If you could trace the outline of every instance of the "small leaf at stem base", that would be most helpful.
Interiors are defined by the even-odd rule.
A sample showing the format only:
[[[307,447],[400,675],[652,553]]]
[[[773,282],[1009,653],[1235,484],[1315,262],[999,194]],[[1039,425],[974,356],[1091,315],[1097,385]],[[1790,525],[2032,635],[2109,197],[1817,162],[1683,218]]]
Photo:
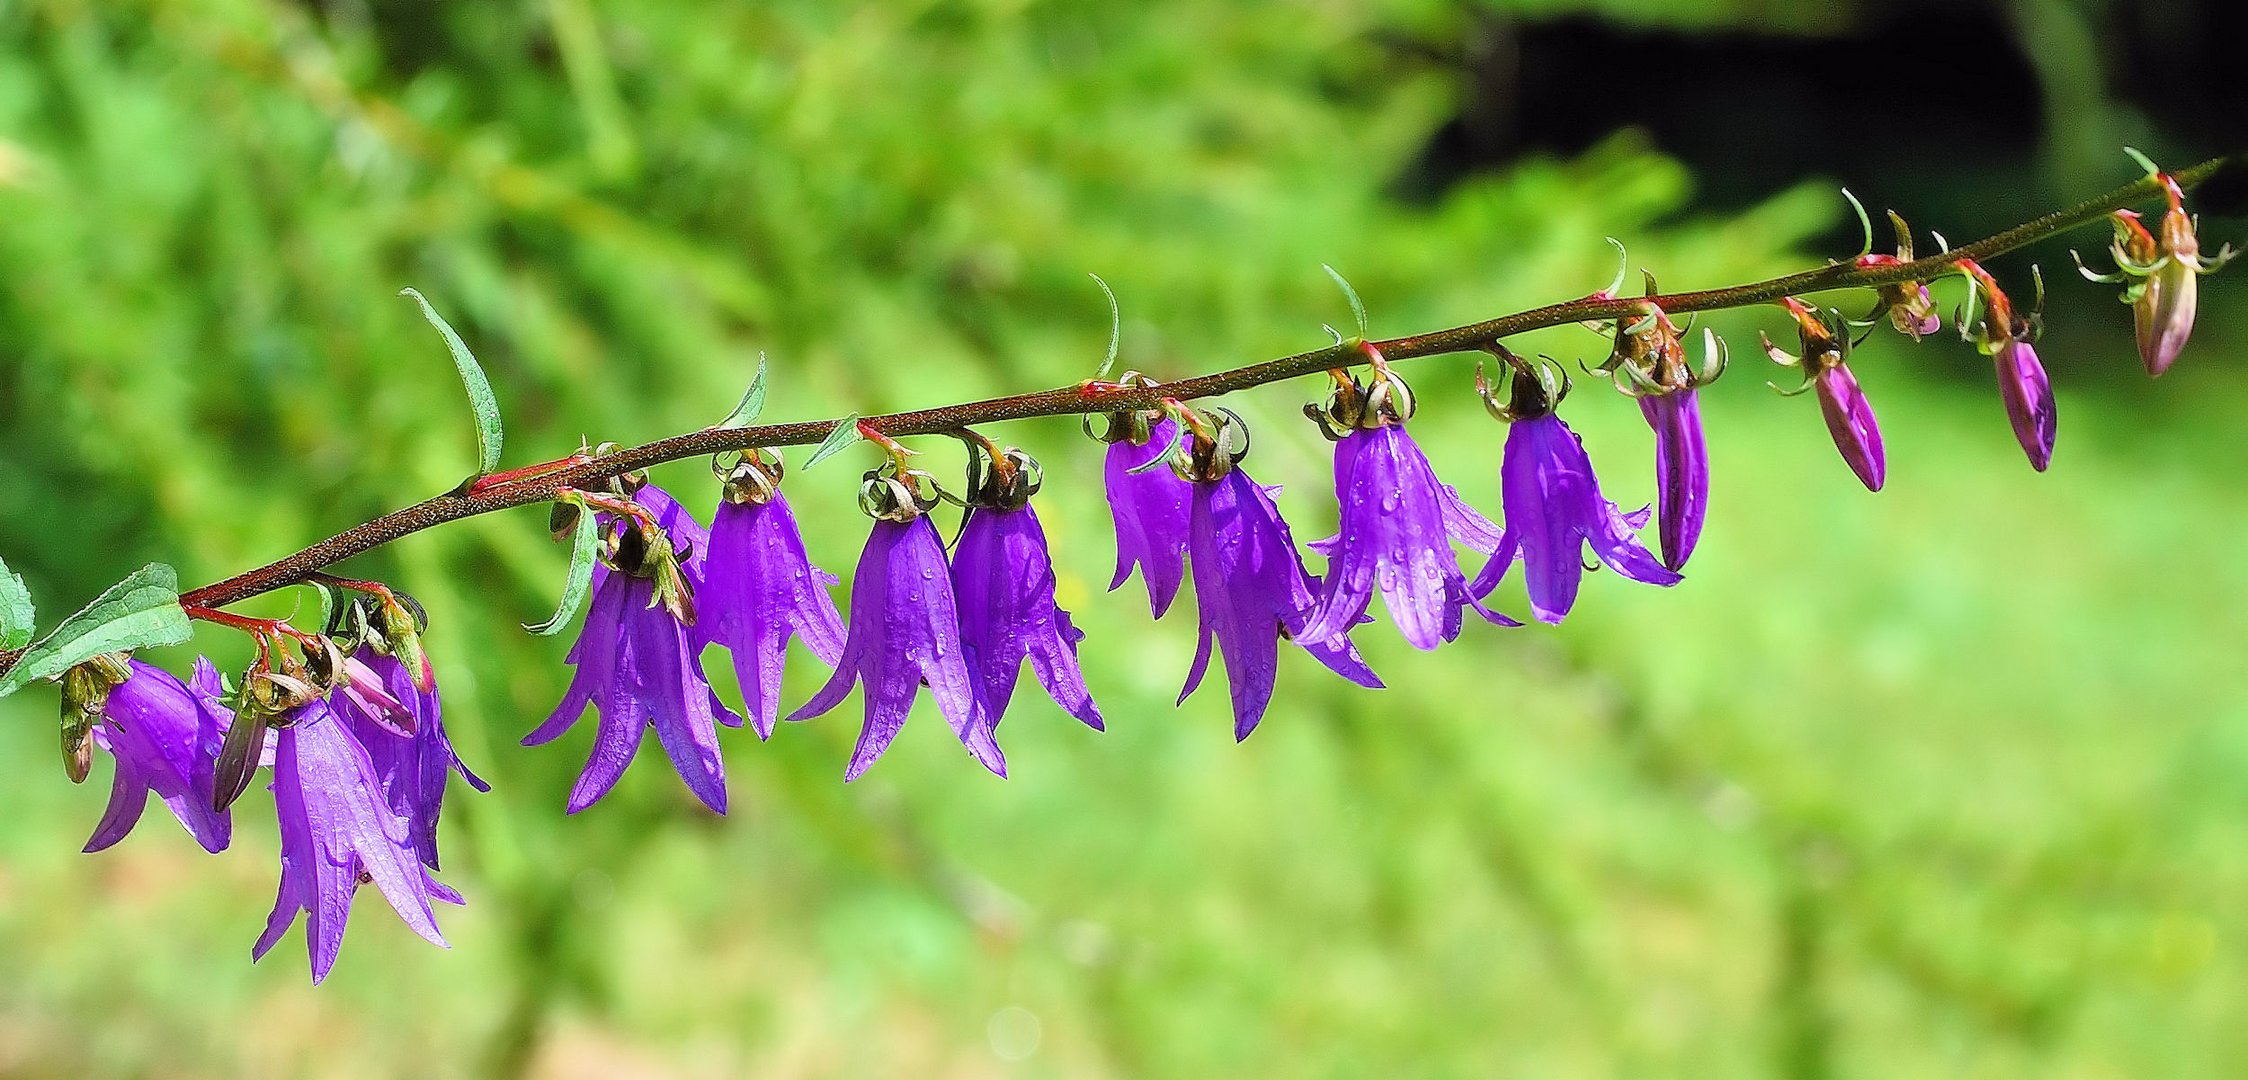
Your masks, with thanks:
[[[807,459],[804,468],[808,469],[845,448],[864,440],[864,436],[859,429],[859,414],[853,413],[839,420],[829,434]]]
[[[723,420],[713,427],[717,429],[729,429],[746,427],[753,423],[765,405],[767,362],[765,354],[760,351],[757,369],[752,381],[735,409]]]

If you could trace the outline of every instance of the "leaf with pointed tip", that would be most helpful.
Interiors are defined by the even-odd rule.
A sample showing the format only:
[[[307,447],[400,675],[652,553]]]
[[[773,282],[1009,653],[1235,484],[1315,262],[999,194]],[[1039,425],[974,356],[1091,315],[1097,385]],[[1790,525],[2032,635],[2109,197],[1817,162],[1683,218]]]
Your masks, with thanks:
[[[1113,291],[1099,275],[1088,273],[1106,297],[1111,308],[1112,326],[1105,358],[1094,378],[1105,380],[1117,361],[1120,352],[1121,330],[1121,316],[1119,303]]]
[[[807,470],[836,453],[865,439],[858,429],[859,414],[853,413],[839,420],[829,434],[808,458],[804,466]]]
[[[438,330],[447,345],[464,385],[476,424],[479,453],[478,476],[485,475],[496,470],[500,460],[504,433],[497,401],[488,379],[466,344],[450,325],[416,289],[408,287],[398,293],[415,301],[428,322]]]
[[[27,588],[21,578],[8,570],[4,560],[0,560],[0,649],[19,649],[30,643],[34,637],[35,611]]]
[[[57,675],[102,653],[186,642],[192,635],[192,627],[178,600],[176,571],[166,564],[152,563],[138,570],[105,591],[83,609],[63,620],[48,636],[31,647],[0,682],[0,696],[7,696],[33,680]]]
[[[563,593],[556,611],[550,619],[536,625],[525,624],[525,630],[540,636],[552,636],[574,620],[585,602],[590,586],[594,566],[598,535],[595,513],[580,512],[573,530],[571,559]]]
[[[727,417],[714,427],[718,429],[729,429],[750,426],[761,413],[766,401],[767,360],[764,353],[760,351],[757,369],[753,379],[739,403]]]
[[[1359,338],[1363,341],[1368,335],[1369,321],[1366,309],[1358,293],[1342,275],[1332,265],[1322,264],[1322,267],[1344,293],[1349,303],[1355,319]]]

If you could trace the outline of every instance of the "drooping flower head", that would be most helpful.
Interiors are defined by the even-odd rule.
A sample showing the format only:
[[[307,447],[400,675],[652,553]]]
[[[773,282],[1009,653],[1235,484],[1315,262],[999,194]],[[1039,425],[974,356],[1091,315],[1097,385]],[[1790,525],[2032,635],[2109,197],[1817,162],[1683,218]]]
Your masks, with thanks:
[[[861,507],[875,519],[854,576],[845,645],[833,676],[808,702],[788,716],[793,720],[809,719],[834,709],[856,684],[863,685],[865,713],[861,733],[846,772],[846,781],[858,778],[886,751],[905,721],[920,686],[927,685],[946,720],[972,756],[996,775],[1005,776],[1005,762],[968,666],[952,582],[941,540],[926,514],[937,502],[922,490],[927,474],[904,467],[901,447],[889,463],[866,474],[861,491]]]
[[[798,634],[820,662],[832,668],[841,658],[845,637],[844,626],[827,590],[838,579],[811,564],[789,504],[779,489],[782,460],[753,450],[724,471],[723,495],[708,537],[707,580],[700,595],[699,627],[704,641],[727,647],[741,685],[748,719],[760,738],[769,738],[777,715],[788,640]]]
[[[1191,451],[1177,455],[1174,465],[1192,485],[1188,554],[1200,620],[1198,650],[1178,700],[1182,702],[1200,686],[1215,647],[1222,654],[1228,678],[1237,740],[1248,738],[1263,717],[1275,689],[1281,638],[1293,640],[1332,671],[1357,684],[1378,689],[1382,682],[1364,663],[1346,632],[1316,638],[1306,633],[1318,601],[1319,581],[1306,570],[1289,528],[1270,497],[1279,489],[1260,486],[1238,464],[1247,451],[1246,426],[1223,411],[1199,420]]]
[[[1704,329],[1705,355],[1700,368],[1689,368],[1680,331],[1652,300],[1645,300],[1643,313],[1636,319],[1618,320],[1614,350],[1600,369],[1611,376],[1619,391],[1636,399],[1655,437],[1658,534],[1664,567],[1674,571],[1682,569],[1697,544],[1705,521],[1709,482],[1708,458],[1697,394],[1698,388],[1722,375],[1726,357],[1713,332]],[[1658,292],[1651,274],[1645,283],[1648,297]]]
[[[724,813],[727,806],[724,766],[714,728],[720,720],[737,727],[742,721],[715,698],[701,671],[693,595],[708,535],[677,502],[650,484],[634,494],[642,513],[606,514],[602,566],[596,570],[592,601],[577,641],[565,659],[576,668],[568,691],[550,718],[521,741],[528,746],[553,741],[576,724],[589,704],[597,710],[598,724],[591,756],[569,795],[567,810],[574,814],[592,805],[614,787],[652,726],[672,764],[691,792],[714,812]]]
[[[1021,451],[970,442],[972,476],[967,495],[969,510],[953,554],[951,578],[967,665],[975,679],[991,726],[996,728],[1009,707],[1024,662],[1055,704],[1096,731],[1103,728],[1102,717],[1086,686],[1076,653],[1083,634],[1056,600],[1057,581],[1044,532],[1030,502],[1043,480],[1037,462]]]
[[[363,882],[373,883],[409,928],[432,944],[447,945],[435,922],[432,899],[458,900],[458,896],[435,881],[415,847],[412,824],[386,801],[378,768],[348,722],[336,717],[325,700],[313,697],[274,721],[277,731],[272,774],[280,837],[282,867],[275,905],[253,950],[253,958],[263,958],[302,911],[306,918],[306,938],[314,984],[324,980],[339,953],[355,893]],[[377,729],[374,738],[404,740],[390,731]]]
[[[2159,237],[2145,227],[2137,213],[2121,209],[2112,214],[2115,236],[2110,249],[2119,270],[2111,275],[2096,274],[2079,264],[2080,270],[2090,280],[2107,283],[2127,283],[2120,299],[2132,306],[2138,349],[2149,376],[2160,376],[2171,366],[2189,339],[2197,310],[2199,276],[2215,272],[2234,256],[2228,245],[2213,256],[2203,256],[2192,218],[2183,210],[2183,192],[2173,176],[2155,171],[2169,204],[2159,226]]]
[[[1508,404],[1497,403],[1479,371],[1478,384],[1492,415],[1511,423],[1501,468],[1503,528],[1499,547],[1469,589],[1478,598],[1493,591],[1516,560],[1523,562],[1532,612],[1542,621],[1559,624],[1573,606],[1584,573],[1583,550],[1588,543],[1601,563],[1628,579],[1667,587],[1682,579],[1648,552],[1635,535],[1650,519],[1646,509],[1627,515],[1604,497],[1579,439],[1554,410],[1567,390],[1567,380],[1550,367],[1529,365],[1500,347],[1495,350],[1513,369],[1511,398]]]
[[[2031,342],[2036,335],[2040,318],[2034,308],[2029,318],[2019,318],[1993,278],[1972,259],[1962,259],[1958,265],[1971,284],[1971,298],[1979,297],[1984,307],[1980,321],[1971,326],[1972,318],[1961,320],[1961,334],[1994,360],[2000,395],[2017,440],[2034,469],[2041,472],[2049,466],[2057,434],[2057,411],[2049,380]],[[2039,278],[2037,308],[2042,309],[2043,289]]]
[[[1178,444],[1181,432],[1178,422],[1162,412],[1117,413],[1109,418],[1104,475],[1117,541],[1117,564],[1110,590],[1123,586],[1137,566],[1148,592],[1152,614],[1160,618],[1173,602],[1185,576],[1190,487],[1165,465]],[[1126,375],[1127,386],[1137,377]]]
[[[74,780],[84,780],[83,754],[97,747],[110,753],[116,767],[109,802],[84,851],[103,851],[124,838],[139,820],[150,795],[156,796],[207,852],[223,851],[231,840],[231,816],[214,806],[214,766],[227,718],[224,709],[161,669],[121,654],[104,654],[64,674],[66,762]],[[198,671],[210,666],[199,658]]]
[[[1450,485],[1443,484],[1404,426],[1415,409],[1410,388],[1365,344],[1375,367],[1370,388],[1338,372],[1336,391],[1323,409],[1306,408],[1334,443],[1334,477],[1341,518],[1337,536],[1309,544],[1329,560],[1319,604],[1300,633],[1314,642],[1339,636],[1364,619],[1377,589],[1400,634],[1416,648],[1429,651],[1461,634],[1465,608],[1503,626],[1520,623],[1487,609],[1469,594],[1453,543],[1463,544],[1486,555],[1497,549],[1501,529],[1467,505]]]
[[[1875,416],[1847,362],[1850,340],[1839,313],[1830,309],[1824,314],[1789,296],[1781,300],[1798,322],[1801,357],[1788,353],[1764,336],[1763,347],[1774,362],[1803,369],[1804,385],[1780,392],[1791,396],[1815,389],[1831,439],[1847,465],[1870,491],[1880,491],[1885,479],[1885,454]]]

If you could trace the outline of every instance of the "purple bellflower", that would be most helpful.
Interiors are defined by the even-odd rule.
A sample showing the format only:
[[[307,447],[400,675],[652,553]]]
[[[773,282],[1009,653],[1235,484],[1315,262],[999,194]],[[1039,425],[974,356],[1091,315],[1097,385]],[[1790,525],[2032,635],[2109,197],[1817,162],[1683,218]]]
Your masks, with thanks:
[[[1118,559],[1110,590],[1122,587],[1137,566],[1149,595],[1152,615],[1160,618],[1172,604],[1185,577],[1191,486],[1162,463],[1174,452],[1180,433],[1178,421],[1163,415],[1150,422],[1147,413],[1112,416],[1105,466],[1105,485],[1116,532]]]
[[[1624,393],[1637,399],[1644,418],[1656,436],[1657,527],[1663,566],[1674,572],[1683,568],[1697,544],[1705,521],[1710,479],[1697,390],[1722,374],[1726,355],[1712,331],[1704,330],[1705,358],[1698,369],[1688,367],[1681,334],[1665,313],[1650,300],[1641,319],[1619,322],[1614,350],[1602,368]],[[1647,293],[1654,296],[1655,286],[1650,276]]]
[[[456,772],[475,790],[488,793],[490,786],[465,767],[444,731],[439,696],[433,682],[427,690],[417,687],[404,663],[363,645],[348,662],[371,674],[385,698],[377,700],[366,694],[346,695],[340,685],[329,701],[330,711],[346,723],[368,756],[384,798],[392,812],[407,822],[409,839],[419,860],[432,871],[441,868],[435,839],[450,774]],[[403,726],[386,714],[393,704],[407,715]],[[436,894],[458,904],[459,900],[448,892]]]
[[[1790,296],[1781,301],[1797,320],[1802,353],[1800,358],[1776,346],[1767,335],[1763,339],[1764,349],[1775,363],[1801,367],[1807,381],[1800,387],[1779,391],[1789,397],[1814,389],[1830,436],[1846,464],[1870,491],[1880,491],[1885,480],[1885,458],[1880,432],[1873,412],[1846,360],[1851,343],[1839,313],[1830,310],[1824,315]]]
[[[1452,543],[1457,542],[1488,555],[1498,547],[1501,528],[1465,504],[1456,491],[1438,480],[1429,461],[1404,428],[1414,408],[1409,388],[1382,364],[1370,393],[1354,383],[1339,389],[1324,411],[1313,410],[1314,417],[1335,442],[1333,467],[1341,520],[1337,535],[1308,545],[1329,560],[1320,602],[1300,633],[1304,640],[1323,641],[1343,634],[1365,618],[1377,587],[1393,622],[1407,643],[1428,651],[1459,637],[1467,607],[1499,625],[1521,625],[1482,606],[1469,592]]]
[[[861,506],[876,518],[856,569],[843,654],[831,679],[788,719],[801,720],[824,714],[841,703],[855,684],[863,684],[865,713],[861,732],[846,772],[846,781],[857,779],[886,751],[908,716],[919,686],[926,685],[952,729],[975,758],[993,773],[1005,777],[1005,763],[966,660],[951,577],[941,540],[925,513],[935,502],[922,497],[915,482],[922,474],[897,469],[869,474],[862,491]]]
[[[990,725],[996,729],[1009,706],[1025,660],[1050,698],[1062,709],[1097,731],[1103,729],[1103,720],[1086,686],[1076,651],[1083,634],[1055,600],[1057,582],[1044,532],[1029,501],[1040,483],[1037,464],[1019,450],[1007,450],[991,465],[987,449],[977,446],[970,450],[985,475],[970,496],[971,509],[958,539],[952,563],[952,580],[962,642],[971,674],[976,678]]]
[[[714,812],[724,814],[727,804],[724,767],[714,728],[719,721],[738,727],[742,720],[719,702],[705,680],[697,657],[701,644],[694,633],[693,576],[701,551],[679,555],[674,543],[708,539],[689,514],[680,509],[667,528],[651,529],[636,520],[626,520],[610,536],[605,557],[609,573],[596,575],[594,594],[579,637],[565,660],[576,668],[568,692],[549,719],[521,741],[536,746],[554,740],[576,724],[589,704],[598,711],[594,748],[568,799],[567,812],[579,813],[609,792],[632,760],[651,726],[687,788]],[[650,485],[636,499],[643,506],[651,506],[650,491],[671,508],[678,504]],[[650,507],[659,522],[665,510]]]
[[[1650,518],[1646,510],[1627,515],[1604,497],[1580,440],[1553,410],[1567,390],[1566,381],[1544,367],[1534,369],[1502,351],[1501,356],[1514,366],[1512,404],[1501,406],[1491,399],[1488,386],[1478,381],[1492,413],[1511,424],[1501,469],[1504,528],[1499,546],[1469,589],[1474,596],[1488,596],[1516,560],[1523,562],[1532,613],[1543,622],[1560,624],[1573,605],[1585,570],[1581,554],[1588,543],[1601,562],[1628,579],[1668,587],[1682,579],[1652,556],[1634,535]]]
[[[316,699],[296,709],[277,734],[273,766],[273,787],[279,824],[282,869],[274,907],[252,953],[262,959],[302,911],[306,917],[306,937],[314,985],[325,979],[339,953],[355,893],[363,881],[374,883],[407,926],[432,944],[446,945],[435,921],[432,898],[458,902],[457,896],[434,880],[415,850],[410,822],[390,808],[373,760],[348,723],[335,716],[324,701]],[[375,738],[400,739],[394,733],[378,728]]]
[[[827,589],[838,579],[811,565],[790,506],[779,490],[780,462],[754,452],[730,470],[711,531],[699,625],[705,640],[730,650],[750,723],[761,739],[769,738],[777,715],[788,640],[796,634],[822,663],[832,668],[842,658],[845,629]]]
[[[1366,666],[1345,632],[1317,638],[1305,634],[1317,605],[1319,583],[1305,567],[1290,530],[1270,497],[1277,489],[1260,486],[1237,464],[1240,454],[1219,444],[1223,439],[1195,441],[1189,537],[1189,561],[1200,619],[1198,650],[1178,699],[1182,703],[1198,688],[1207,671],[1214,645],[1223,658],[1228,678],[1236,740],[1246,739],[1260,723],[1275,690],[1281,637],[1290,637],[1330,670],[1359,685],[1380,689],[1382,680]],[[1227,420],[1227,429],[1238,429],[1238,421]]]
[[[2031,343],[2038,321],[2036,314],[2027,319],[2017,318],[2007,297],[1988,273],[1973,260],[1962,259],[1958,266],[1981,296],[1986,309],[1979,325],[1971,329],[1963,324],[1961,333],[1994,360],[2000,396],[2017,440],[2034,469],[2041,472],[2047,470],[2056,444],[2057,410],[2047,375]],[[2042,303],[2042,280],[2038,282],[2039,307]]]
[[[161,669],[137,660],[105,656],[66,675],[66,700],[89,709],[91,744],[109,752],[116,763],[111,792],[104,814],[83,849],[88,852],[103,850],[123,839],[141,818],[150,794],[158,797],[203,848],[216,854],[231,842],[230,814],[214,809],[214,770],[219,743],[229,718],[226,710]],[[210,667],[199,658],[198,669]]]

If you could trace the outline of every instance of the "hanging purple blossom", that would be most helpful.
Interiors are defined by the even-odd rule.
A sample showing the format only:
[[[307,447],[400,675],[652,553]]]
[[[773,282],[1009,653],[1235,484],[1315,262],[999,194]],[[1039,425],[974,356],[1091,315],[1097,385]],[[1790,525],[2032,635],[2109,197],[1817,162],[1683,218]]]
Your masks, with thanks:
[[[341,946],[355,893],[363,880],[374,883],[407,926],[432,944],[447,945],[435,922],[431,899],[452,897],[451,891],[436,883],[415,852],[409,823],[386,804],[374,763],[347,723],[334,717],[325,702],[315,700],[294,711],[290,722],[277,731],[272,785],[279,822],[282,867],[275,905],[253,950],[253,958],[262,958],[303,911],[313,983],[321,982],[332,967]]]
[[[1635,535],[1650,519],[1647,509],[1627,515],[1604,497],[1579,438],[1551,409],[1563,392],[1544,371],[1534,372],[1509,356],[1515,367],[1513,405],[1492,409],[1511,422],[1501,470],[1504,529],[1501,543],[1469,590],[1479,598],[1493,591],[1517,559],[1524,563],[1531,610],[1539,620],[1558,625],[1572,608],[1583,576],[1583,548],[1589,543],[1599,560],[1626,578],[1667,587],[1682,579],[1645,550]]]
[[[1166,415],[1146,425],[1148,436],[1143,443],[1122,439],[1108,443],[1104,467],[1106,492],[1116,532],[1118,559],[1110,590],[1121,587],[1138,567],[1149,595],[1152,615],[1160,618],[1172,604],[1185,577],[1185,560],[1188,543],[1190,485],[1165,466],[1146,467],[1170,454],[1179,440],[1179,426],[1176,420]]]
[[[141,817],[149,794],[157,796],[203,848],[214,853],[225,850],[231,838],[231,815],[213,809],[214,764],[228,715],[216,702],[197,695],[168,672],[135,659],[127,661],[128,678],[108,690],[100,721],[90,735],[96,745],[112,754],[116,767],[106,811],[83,849],[89,853],[105,849],[124,839]],[[198,668],[209,668],[208,662],[198,659]]]
[[[1638,398],[1643,416],[1656,436],[1657,526],[1663,565],[1674,572],[1682,568],[1696,546],[1704,524],[1709,488],[1708,457],[1696,391],[1690,388],[1652,394]]]
[[[1838,451],[1852,471],[1870,491],[1880,491],[1885,481],[1885,455],[1880,432],[1873,411],[1853,373],[1846,363],[1837,363],[1814,376],[1816,391],[1826,425]]]
[[[1308,545],[1329,560],[1321,601],[1301,632],[1303,639],[1317,641],[1333,638],[1364,620],[1377,586],[1393,622],[1408,643],[1425,651],[1456,639],[1464,626],[1463,610],[1472,606],[1483,618],[1506,626],[1520,623],[1487,609],[1470,596],[1452,543],[1456,542],[1489,555],[1500,541],[1501,529],[1465,503],[1451,486],[1439,482],[1427,458],[1400,422],[1346,431],[1335,443],[1333,468],[1341,521],[1337,535]]]
[[[330,697],[330,710],[347,723],[370,759],[383,796],[393,812],[407,821],[410,841],[419,860],[431,870],[440,869],[436,835],[450,773],[457,772],[477,792],[489,792],[489,785],[466,768],[443,729],[440,698],[433,682],[427,691],[416,687],[404,663],[363,646],[351,660],[373,674],[380,688],[410,716],[410,734],[400,735],[395,723],[363,704],[364,699],[337,693]]]
[[[1005,470],[983,485],[957,541],[952,566],[952,582],[969,671],[976,677],[991,727],[996,728],[1008,708],[1024,661],[1055,704],[1095,730],[1103,729],[1103,720],[1084,682],[1076,651],[1083,635],[1055,599],[1057,582],[1043,530],[1029,501],[1038,467],[1019,451],[1009,451]]]
[[[2026,340],[2014,338],[2006,341],[1993,353],[2000,395],[2017,440],[2034,468],[2041,472],[2048,468],[2055,445],[2057,429],[2057,408],[2046,373],[2032,345]]]
[[[745,460],[729,477],[709,535],[708,578],[701,595],[699,625],[702,638],[730,650],[751,725],[761,739],[769,738],[777,715],[788,640],[796,634],[822,663],[832,668],[843,654],[844,627],[827,590],[838,579],[811,565],[792,511],[777,487],[778,466]]]
[[[886,751],[905,721],[919,686],[927,685],[949,725],[974,757],[996,775],[1005,776],[1005,764],[966,662],[953,588],[941,540],[925,514],[914,513],[910,520],[876,519],[856,569],[845,646],[834,674],[812,698],[788,717],[795,721],[823,715],[841,703],[855,684],[863,683],[865,711],[861,733],[846,772],[846,781],[857,779]]]
[[[577,814],[612,790],[651,726],[686,786],[713,812],[725,813],[727,802],[723,760],[716,740],[716,721],[739,727],[741,720],[717,700],[702,674],[692,628],[691,558],[674,557],[673,536],[692,537],[701,530],[682,509],[671,528],[652,536],[630,523],[619,534],[610,574],[600,575],[579,637],[565,660],[576,668],[569,689],[550,718],[521,741],[538,746],[559,737],[578,722],[588,704],[597,709],[598,721],[593,750],[567,801],[567,811]],[[651,485],[641,490],[639,501],[649,507],[651,491],[677,507]]]
[[[1278,488],[1265,489],[1235,465],[1216,478],[1193,483],[1188,554],[1200,617],[1198,651],[1178,700],[1183,703],[1202,682],[1215,644],[1225,660],[1238,740],[1247,738],[1261,721],[1275,689],[1281,636],[1289,635],[1329,669],[1359,685],[1380,689],[1382,681],[1365,665],[1346,633],[1316,639],[1303,634],[1317,601],[1318,582],[1304,566],[1289,529],[1270,497]]]

